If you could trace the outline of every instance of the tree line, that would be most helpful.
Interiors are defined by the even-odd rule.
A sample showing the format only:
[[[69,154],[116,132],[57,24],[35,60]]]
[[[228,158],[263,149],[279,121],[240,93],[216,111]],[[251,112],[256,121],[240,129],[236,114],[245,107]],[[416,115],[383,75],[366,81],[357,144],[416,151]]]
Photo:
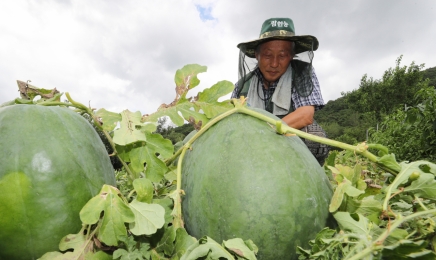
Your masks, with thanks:
[[[436,67],[424,70],[424,64],[418,65],[413,62],[408,66],[401,65],[402,55],[396,60],[395,67],[387,69],[379,80],[363,75],[358,88],[349,92],[342,92],[340,98],[328,102],[324,108],[316,112],[315,119],[326,130],[328,138],[352,144],[359,143],[364,141],[383,144],[401,160],[410,160],[425,159],[435,161],[436,157],[436,101],[435,87],[436,79]]]

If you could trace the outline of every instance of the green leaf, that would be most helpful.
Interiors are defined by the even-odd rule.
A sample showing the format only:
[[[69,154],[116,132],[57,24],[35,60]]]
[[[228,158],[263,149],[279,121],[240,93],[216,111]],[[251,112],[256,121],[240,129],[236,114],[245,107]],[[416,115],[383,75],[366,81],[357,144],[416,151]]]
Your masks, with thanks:
[[[219,101],[218,100],[218,99],[232,92],[234,88],[234,84],[233,83],[229,81],[224,80],[218,82],[211,87],[206,89],[198,94],[198,98],[197,102],[203,102],[206,104],[211,104]]]
[[[386,190],[386,194],[385,199],[383,205],[383,209],[386,210],[388,206],[388,202],[390,198],[392,193],[396,192],[399,185],[407,183],[408,180],[411,174],[415,174],[416,171],[422,175],[426,174],[421,170],[422,165],[428,165],[425,167],[429,167],[435,169],[436,165],[432,163],[425,161],[416,161],[410,163],[404,162],[400,163],[401,170]],[[423,182],[421,176],[418,179],[411,183],[413,183],[417,181],[421,179],[421,181],[415,184],[413,189],[421,195],[422,194],[433,194],[431,186],[431,180],[427,185],[423,183],[429,180],[425,179]]]
[[[358,179],[356,185],[357,189],[364,191],[365,191],[366,194],[367,185],[365,181],[361,179]]]
[[[173,200],[169,198],[165,198],[161,199],[153,199],[153,203],[161,205],[165,210],[165,223],[171,223],[171,222],[173,218],[171,214],[171,213],[173,209]]]
[[[104,185],[99,194],[86,203],[80,212],[80,218],[84,224],[92,225],[99,221],[102,212],[104,212],[99,232],[97,238],[108,246],[116,246],[120,236],[127,236],[127,231],[124,223],[131,223],[135,221],[135,215],[132,211],[127,203],[121,198],[122,196],[117,188],[108,185]]]
[[[322,245],[326,244],[324,240],[332,238],[336,233],[336,231],[327,227],[325,228],[323,228],[316,236],[314,242],[318,245]]]
[[[201,121],[201,124],[204,125],[208,122],[208,118],[203,114],[195,110],[195,105],[192,103],[185,100],[184,102],[180,102],[176,105],[167,107],[162,107],[156,112],[152,114],[144,119],[148,122],[157,121],[161,117],[166,116],[170,117],[171,121],[178,126],[184,125],[186,121],[194,121],[196,124]]]
[[[167,228],[164,228],[165,230],[163,235],[159,242],[158,242],[156,247],[155,250],[159,252],[163,252],[167,255],[173,255],[174,250],[175,246],[174,242],[176,238],[176,231],[174,227],[175,226],[171,226]]]
[[[173,166],[170,166],[169,169],[169,171],[165,173],[164,178],[165,176],[165,178],[168,182],[172,183],[177,180],[177,167]]]
[[[140,242],[139,248],[140,246],[139,250],[141,253],[143,257],[143,259],[150,259],[151,253],[150,248],[151,250],[151,245],[148,243],[142,242],[141,244]]]
[[[328,156],[325,160],[325,164],[327,167],[328,168],[333,167],[335,164],[335,160],[337,156],[338,153],[333,151],[329,153]]]
[[[147,148],[150,152],[151,153],[159,154],[159,158],[166,159],[172,156],[174,151],[174,148],[170,140],[166,139],[159,134],[150,133],[146,133],[146,144]]]
[[[142,260],[143,258],[142,254],[137,250],[130,252],[124,249],[120,248],[116,250],[115,250],[113,254],[113,259],[128,260]]]
[[[126,248],[119,248],[113,252],[113,259],[130,260],[141,260],[145,258],[143,257],[149,256],[149,252],[143,252],[142,248],[146,247],[145,248],[149,249],[148,244],[144,243],[141,243],[138,251],[138,244],[134,237],[133,236],[129,236],[127,237],[120,237],[120,241],[124,243],[125,247]]]
[[[82,250],[81,251],[86,253],[89,249],[87,250],[85,249],[87,241],[85,234],[84,236],[85,227],[82,227],[78,234],[70,234],[62,238],[60,243],[59,246],[60,251],[65,251],[70,249],[74,249],[75,252],[77,248]],[[87,243],[91,245],[93,244],[91,243]],[[92,251],[92,246],[91,249]]]
[[[64,254],[60,253],[62,252],[48,252],[41,256],[38,260],[55,260],[60,259],[58,260],[62,259],[63,256],[64,258]]]
[[[339,170],[339,174],[340,174],[344,177],[350,181],[352,181],[354,178],[354,169],[348,166],[338,165],[334,166]]]
[[[334,176],[339,175],[340,173],[339,169],[336,168],[336,167],[329,165],[327,165],[327,168],[331,171]]]
[[[158,123],[156,122],[144,122],[142,125],[142,131],[146,133],[152,133],[156,131],[157,129],[157,127]]]
[[[436,184],[435,177],[433,174],[427,173],[422,173],[417,180],[413,181],[410,186],[406,187],[404,190],[405,192],[409,192],[413,193],[419,197],[423,198],[427,198],[434,199],[436,196]]]
[[[123,243],[125,248],[130,252],[136,249],[137,247],[137,242],[135,240],[134,236],[129,235],[127,236],[121,236],[119,237],[119,241]]]
[[[215,103],[210,103],[196,102],[194,103],[198,110],[202,110],[207,117],[209,119],[217,116],[218,115],[223,113],[235,107],[229,102],[231,101],[223,101],[225,102]],[[205,122],[203,118],[202,124],[204,125],[206,121]]]
[[[231,239],[223,241],[223,246],[230,252],[244,259],[252,260],[256,260],[256,257],[253,251],[248,247],[247,246],[243,240],[239,238],[233,238],[235,239]]]
[[[397,172],[400,172],[401,168],[401,167],[397,162],[394,154],[387,154],[378,159],[378,161],[377,161],[379,164],[384,166]]]
[[[214,85],[210,88],[206,89],[198,94],[198,99],[194,103],[198,111],[201,109],[208,118],[212,118],[234,107],[229,101],[225,102],[218,102],[219,98],[232,92],[234,88],[233,82],[225,81],[220,81]]]
[[[171,122],[178,126],[180,126],[184,125],[185,121],[182,115],[179,115],[178,108],[174,106],[170,106],[166,107],[160,107],[157,111],[152,114],[147,116],[145,119],[146,122],[157,122],[159,118],[166,116],[170,117]],[[189,102],[187,106],[190,106]]]
[[[351,216],[349,212],[337,212],[333,214],[333,215],[337,222],[341,230],[348,231],[361,235],[368,235],[369,233],[368,219],[362,215],[360,214],[353,214],[354,218]]]
[[[431,174],[436,175],[436,164],[432,163],[423,163],[419,166],[422,171],[426,173],[433,173]]]
[[[190,246],[194,244],[197,240],[193,237],[188,234],[184,228],[178,228],[176,231],[174,254],[171,260],[179,260],[187,251]]]
[[[330,212],[334,212],[339,209],[342,203],[344,198],[344,194],[346,194],[351,197],[355,197],[359,195],[364,193],[364,191],[358,189],[352,186],[351,182],[349,180],[345,178],[336,188],[334,193],[330,204],[329,209]]]
[[[202,113],[200,113],[196,111],[195,110],[194,104],[190,103],[181,103],[183,104],[178,104],[176,107],[177,111],[181,113],[186,121],[193,122],[198,125],[201,121],[201,125],[205,125],[210,120]]]
[[[412,209],[413,205],[412,205],[401,200],[400,201],[392,203],[389,205],[391,206],[393,210],[398,209],[402,211],[406,211],[407,210]]]
[[[152,202],[154,191],[154,187],[152,183],[149,179],[141,178],[133,180],[133,186],[135,190],[137,195],[136,199],[141,202],[150,203]]]
[[[143,129],[142,131],[143,125],[141,122],[142,114],[138,111],[133,113],[128,110],[124,110],[121,114],[122,118],[120,124],[120,128],[116,129],[114,132],[113,142],[119,145],[125,145],[136,142],[141,141],[146,141],[146,139]]]
[[[392,230],[389,235],[386,239],[383,244],[386,246],[387,245],[391,245],[400,241],[401,240],[405,239],[409,234],[406,230],[398,228],[393,230]],[[379,237],[383,233],[387,230],[385,228],[381,228],[378,226],[374,226],[371,231],[371,235],[375,238]]]
[[[204,236],[195,243],[190,246],[180,260],[190,260],[205,259],[203,260],[222,259],[232,260],[235,258],[220,245],[212,239],[210,237]]]
[[[146,164],[145,172],[146,178],[154,182],[159,182],[164,178],[164,174],[168,171],[168,167],[166,165],[162,160],[157,157],[158,152],[154,149],[158,148],[155,145],[147,143],[142,143],[142,146],[137,147],[129,151],[129,159],[135,172],[139,172],[144,171],[144,164]],[[166,145],[167,141],[172,142],[168,140],[162,138],[161,140],[166,142],[162,142],[163,145]],[[150,134],[153,135],[158,135],[156,134]]]
[[[112,255],[109,254],[103,251],[98,251],[96,252],[88,252],[85,256],[85,260],[111,260],[113,259]],[[64,260],[66,259],[61,259]]]
[[[97,251],[94,247],[93,237],[85,235],[86,228],[84,225],[78,234],[70,234],[62,238],[58,248],[62,251],[68,251],[64,253],[56,252],[49,252],[45,254],[39,259],[44,260],[57,260],[80,259],[89,259],[108,260],[113,258],[106,253],[101,251]]]
[[[346,185],[345,192],[346,194],[351,197],[355,197],[359,196],[359,195],[364,193],[364,191],[362,190],[360,190],[351,185],[351,182],[347,187]]]
[[[203,104],[199,102],[195,102],[195,105],[199,107],[204,113],[207,117],[208,118],[212,118],[229,110],[233,108],[233,105],[228,101],[220,103],[218,103],[212,104],[214,105],[208,104]],[[202,123],[203,125],[206,123]]]
[[[396,243],[384,247],[382,253],[383,257],[387,259],[414,259],[431,260],[436,259],[436,254],[427,248],[427,242],[424,240],[417,241],[405,240],[401,240]]]
[[[49,252],[45,254],[40,258],[37,259],[42,260],[74,260],[78,259],[91,260],[109,260],[113,259],[111,255],[110,255],[105,252],[101,251],[93,252],[95,251],[90,251],[85,254],[78,253],[74,252],[76,251],[72,252],[69,251],[64,253],[56,252]]]
[[[381,213],[382,209],[382,204],[380,201],[376,200],[372,197],[366,197],[361,200],[350,199],[347,203],[347,211],[351,213],[356,213],[360,214],[364,216],[367,216],[375,214],[379,215]]]
[[[334,212],[338,210],[341,205],[343,201],[346,187],[350,185],[350,182],[346,179],[344,179],[344,181],[340,183],[339,184],[336,188],[332,197],[329,207],[329,212]]]
[[[174,80],[176,85],[176,94],[177,92],[176,101],[177,101],[185,98],[188,91],[193,88],[199,85],[200,81],[197,76],[200,73],[205,72],[207,71],[207,67],[196,64],[188,64],[190,65],[186,65],[181,69],[177,70],[175,76]]]
[[[345,243],[343,248],[341,245],[342,244],[341,233],[335,237],[336,231],[328,228],[325,228],[317,234],[315,239],[310,241],[309,244],[312,246],[310,250],[306,250],[301,247],[297,247],[297,253],[304,256],[304,259],[320,259],[337,260],[342,259],[347,252],[347,246]]]
[[[167,260],[167,258],[160,253],[155,250],[151,250],[151,260]]]
[[[349,180],[353,183],[352,184],[356,186],[358,181],[360,180],[362,169],[362,165],[359,163],[357,163],[354,168],[353,171],[353,178]]]
[[[135,199],[130,204],[130,208],[135,216],[135,221],[132,223],[130,223],[130,230],[133,234],[138,236],[141,235],[150,235],[156,233],[157,229],[161,228],[164,225],[165,221],[164,217],[165,213],[165,209],[161,206],[157,204],[151,204],[140,202]]]
[[[143,141],[130,144],[126,146],[117,146],[117,150],[122,159],[127,162],[131,162],[130,166],[134,172],[138,173],[140,172],[144,172],[144,164],[146,165],[145,172],[146,178],[154,182],[159,182],[164,178],[164,174],[168,172],[168,168],[162,159],[169,157],[173,154],[173,146],[170,140],[164,138],[159,134],[146,133],[144,135],[146,142]]]
[[[127,236],[128,237],[123,236],[119,238],[120,240],[124,245],[122,248],[122,244],[119,245],[118,249],[113,252],[113,257],[109,258],[112,259],[138,259],[140,260],[145,259],[149,259],[151,254],[149,250],[151,248],[149,243],[141,239],[131,235]],[[135,240],[137,239],[138,241]]]
[[[118,123],[119,122],[123,119],[122,118],[121,114],[108,111],[105,109],[103,108],[96,111],[95,116],[100,117],[103,123],[102,125],[103,129],[104,130],[110,132],[114,130]]]
[[[311,251],[310,250],[306,250],[299,246],[297,246],[297,254],[301,255],[305,258],[302,259],[310,259],[311,253]]]

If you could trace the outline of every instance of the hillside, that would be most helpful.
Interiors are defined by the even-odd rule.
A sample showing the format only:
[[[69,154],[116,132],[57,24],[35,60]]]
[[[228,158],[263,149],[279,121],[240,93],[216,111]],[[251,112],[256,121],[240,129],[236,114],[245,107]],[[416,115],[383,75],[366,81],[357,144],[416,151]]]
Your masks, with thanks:
[[[421,67],[413,64],[408,67],[400,65],[401,57],[397,62],[397,66],[387,70],[381,79],[377,79],[367,78],[366,74],[362,78],[361,84],[353,91],[344,94],[338,99],[329,101],[324,108],[316,112],[315,117],[317,121],[325,130],[329,138],[342,141],[349,143],[353,143],[365,141],[369,132],[373,129],[377,129],[379,123],[384,116],[405,105],[415,105],[413,97],[416,91],[427,85],[425,79],[429,79],[428,86],[436,86],[436,67],[421,70]]]
[[[429,85],[432,86],[436,87],[436,67],[431,68],[427,69],[424,72],[424,78],[428,78],[430,80]]]

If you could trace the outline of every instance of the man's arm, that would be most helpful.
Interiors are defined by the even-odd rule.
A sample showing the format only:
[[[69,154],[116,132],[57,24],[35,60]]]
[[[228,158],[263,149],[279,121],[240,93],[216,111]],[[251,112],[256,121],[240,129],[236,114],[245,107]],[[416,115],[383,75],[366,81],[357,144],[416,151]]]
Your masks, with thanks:
[[[296,109],[296,110],[282,118],[283,121],[289,126],[298,129],[300,129],[304,127],[313,123],[313,119],[315,110],[314,106],[301,106]]]
[[[292,96],[292,100],[295,110],[281,119],[285,122],[291,127],[298,129],[302,128],[313,123],[314,121],[314,115],[315,111],[320,109],[324,106],[324,102],[322,96],[318,80],[313,67],[312,68],[312,78],[311,78],[313,86],[312,93],[306,97],[302,97],[298,95],[297,91],[293,91]]]

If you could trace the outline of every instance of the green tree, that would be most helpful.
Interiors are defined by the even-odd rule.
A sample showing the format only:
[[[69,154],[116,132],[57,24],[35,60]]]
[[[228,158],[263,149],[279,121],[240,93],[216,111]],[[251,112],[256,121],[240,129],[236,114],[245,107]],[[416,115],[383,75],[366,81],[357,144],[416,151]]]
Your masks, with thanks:
[[[407,160],[411,161],[418,160],[427,160],[436,162],[436,89],[433,87],[425,87],[417,92],[414,97],[418,105],[404,108],[397,109],[395,112],[385,117],[384,121],[381,123],[379,131],[375,131],[371,136],[370,141],[375,143],[379,143],[386,146],[401,160]]]
[[[322,126],[328,135],[329,138],[334,139],[340,136],[344,133],[344,128],[340,126],[337,122],[328,122],[322,125]]]
[[[413,97],[417,91],[421,89],[426,85],[423,76],[423,72],[424,64],[416,65],[413,61],[409,67],[401,65],[402,55],[396,61],[396,66],[385,71],[381,79],[377,80],[367,76],[366,74],[362,77],[359,89],[349,92],[344,95],[347,97],[350,108],[361,113],[370,112],[375,112],[375,116],[377,120],[381,120],[383,116],[391,113],[397,109],[406,105],[411,106],[416,105],[415,101]]]
[[[158,119],[158,123],[156,133],[162,134],[161,135],[165,138],[171,140],[174,145],[178,142],[183,140],[190,132],[194,130],[194,126],[190,124],[185,124],[181,126],[177,127],[173,127],[172,124],[166,122],[169,120],[165,117],[163,117]]]
[[[350,140],[350,136],[354,140],[361,142],[366,141],[366,130],[376,124],[375,114],[372,112],[361,113],[349,108],[345,98],[340,98],[336,100],[328,102],[326,106],[321,110],[316,112],[315,118],[324,129],[326,132],[329,138],[340,141]],[[344,134],[348,135],[343,138],[338,138]]]
[[[436,67],[434,67],[432,68],[426,69],[424,72],[424,78],[427,79],[428,77],[429,81],[429,86],[431,86],[436,87]]]

